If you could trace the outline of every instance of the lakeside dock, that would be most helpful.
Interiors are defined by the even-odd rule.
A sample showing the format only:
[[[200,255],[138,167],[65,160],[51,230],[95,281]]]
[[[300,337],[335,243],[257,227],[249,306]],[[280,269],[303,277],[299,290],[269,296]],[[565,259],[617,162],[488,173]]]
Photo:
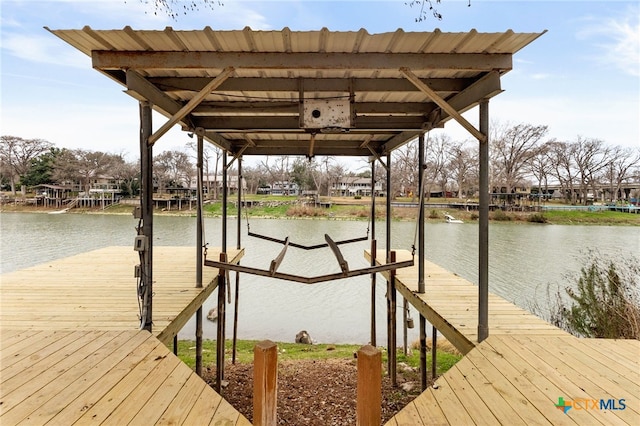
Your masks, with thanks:
[[[138,330],[139,323],[133,269],[138,257],[130,247],[110,247],[1,275],[2,309],[0,313],[0,420],[1,424],[89,423],[112,424],[221,424],[246,425],[250,422],[167,349],[174,335],[194,313],[200,300],[217,287],[217,268],[205,268],[204,289],[195,289],[195,252],[191,247],[155,247],[154,334]],[[636,424],[640,417],[640,341],[593,339],[578,339],[493,294],[489,298],[489,339],[477,343],[477,286],[427,261],[425,294],[417,294],[417,266],[397,270],[396,288],[466,356],[386,424],[390,425],[478,424]],[[603,402],[608,409],[586,409],[592,401]],[[229,253],[234,261],[240,261],[242,250]],[[573,404],[567,413],[557,407],[561,403]],[[411,254],[397,250],[399,260]]]
[[[175,336],[218,285],[216,268],[203,268],[203,288],[195,288],[196,255],[193,247],[154,247],[154,293],[153,334],[140,330],[134,267],[139,262],[137,254],[131,247],[109,247],[49,262],[0,276],[1,309],[0,314],[0,424],[44,424],[50,421],[59,424],[216,424],[247,425],[248,421],[168,349]],[[234,250],[228,253],[234,263],[243,256],[243,250]],[[209,253],[217,257],[219,250],[209,248]]]
[[[388,422],[388,426],[487,424],[546,424],[550,425],[601,424],[608,425],[638,424],[640,419],[640,340],[584,339],[573,336],[494,294],[489,293],[489,338],[478,343],[478,286],[430,262],[425,262],[425,293],[418,293],[418,266],[400,269],[396,274],[396,290],[465,356],[413,401]],[[398,250],[396,260],[410,259],[410,251]],[[375,259],[385,259],[385,251],[378,250]],[[365,251],[365,257],[370,260],[370,251]],[[563,403],[570,407],[565,412]]]

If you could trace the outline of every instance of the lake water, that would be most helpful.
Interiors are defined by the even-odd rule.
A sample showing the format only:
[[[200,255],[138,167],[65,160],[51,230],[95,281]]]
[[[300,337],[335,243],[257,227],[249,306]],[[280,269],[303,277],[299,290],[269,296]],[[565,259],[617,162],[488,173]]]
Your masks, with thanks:
[[[572,283],[566,276],[579,273],[586,252],[592,248],[609,257],[640,255],[640,227],[630,227],[496,223],[490,225],[489,287],[491,291],[526,309],[538,300],[544,303],[547,285],[566,287]],[[370,277],[366,276],[309,285],[241,274],[240,282],[239,337],[249,339],[270,339],[276,341],[292,341],[299,330],[306,329],[317,342],[350,343],[367,343],[369,339],[370,299]],[[137,221],[130,215],[101,215],[2,213],[0,217],[1,245],[1,273],[8,272],[51,260],[113,245],[132,245]],[[477,284],[478,223],[453,224],[428,222],[425,227],[427,259]],[[323,243],[325,232],[336,240],[364,236],[368,225],[365,221],[261,219],[251,219],[251,231],[308,245]],[[338,272],[339,267],[329,248],[311,251],[289,248],[279,271],[309,276]],[[156,216],[154,220],[154,243],[158,245],[195,246],[196,218]],[[242,220],[242,239],[245,255],[241,264],[266,269],[281,249],[281,245],[247,236],[246,220]],[[393,222],[392,227],[392,249],[411,249],[416,229],[414,222]],[[369,241],[340,246],[351,270],[367,266],[362,252],[369,247]],[[385,281],[379,277],[377,295],[378,343],[386,341],[386,322]],[[221,245],[221,219],[205,219],[206,240],[212,248]],[[228,229],[228,248],[236,247],[236,218],[231,218]],[[376,230],[379,249],[385,248],[385,223],[377,222]],[[216,324],[204,320],[204,338],[215,338]],[[194,338],[193,320],[180,334],[180,338]],[[231,336],[233,309],[232,304],[227,306],[228,326],[227,336]],[[216,304],[216,293],[204,305],[205,313]],[[417,339],[417,327],[409,332],[409,341]],[[399,297],[398,319],[401,314]]]

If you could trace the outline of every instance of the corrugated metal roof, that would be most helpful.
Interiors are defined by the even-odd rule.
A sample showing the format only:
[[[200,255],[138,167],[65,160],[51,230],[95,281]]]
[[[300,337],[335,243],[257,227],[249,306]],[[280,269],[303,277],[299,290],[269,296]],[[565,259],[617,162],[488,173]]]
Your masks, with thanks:
[[[208,27],[192,31],[176,31],[169,27],[164,30],[96,30],[86,27],[79,29],[49,31],[91,57],[95,68],[127,87],[129,94],[141,100],[149,100],[157,110],[169,117],[175,113],[227,67],[234,71],[189,114],[180,120],[185,129],[205,128],[209,138],[233,154],[243,150],[244,154],[369,155],[373,152],[381,156],[431,127],[440,127],[451,118],[426,91],[411,83],[401,69],[406,68],[458,112],[462,112],[501,92],[499,77],[512,68],[511,56],[544,33],[479,33],[474,30],[461,33],[395,31],[372,35],[365,31],[332,32],[325,28],[318,31],[255,31],[249,28],[231,31],[215,31]],[[311,128],[300,120],[301,102],[308,99],[350,99],[352,122],[341,128]]]

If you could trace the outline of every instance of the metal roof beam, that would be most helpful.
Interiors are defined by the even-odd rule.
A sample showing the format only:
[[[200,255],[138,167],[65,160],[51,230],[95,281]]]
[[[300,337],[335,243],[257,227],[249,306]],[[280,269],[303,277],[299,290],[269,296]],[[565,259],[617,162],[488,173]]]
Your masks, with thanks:
[[[374,70],[407,68],[417,70],[458,70],[477,71],[510,70],[512,66],[512,58],[510,53],[480,54],[468,53],[328,53],[308,52],[304,53],[262,52],[192,52],[150,51],[91,51],[93,68],[104,70],[109,69],[212,69],[212,70],[231,67],[238,69],[325,70]]]
[[[298,116],[300,112],[299,101],[277,101],[275,102],[263,101],[258,102],[202,102],[192,113],[193,116],[240,116],[267,115],[274,116],[281,115]],[[357,115],[389,115],[393,114],[400,115],[426,115],[432,112],[435,108],[435,104],[431,103],[417,102],[355,102],[354,109]]]
[[[228,133],[239,132],[255,132],[266,131],[297,132],[308,133],[307,129],[300,128],[298,117],[286,116],[254,117],[249,117],[232,116],[228,117],[193,117],[194,124],[199,127],[218,132],[224,132]],[[393,116],[387,117],[366,116],[357,118],[355,125],[352,129],[359,131],[371,131],[373,134],[377,131],[384,131],[423,130],[430,126],[424,117],[410,116]],[[346,133],[351,129],[344,129]],[[308,129],[309,133],[313,129]]]
[[[340,78],[303,78],[305,91],[310,92],[343,92],[348,93],[351,86],[354,92],[414,92],[418,90],[415,86],[403,78],[354,78],[350,79]],[[218,91],[223,92],[229,91],[234,92],[268,91],[273,92],[298,92],[299,84],[298,79],[286,78],[247,78],[231,77],[219,86]],[[181,91],[200,91],[211,79],[200,77],[154,77],[147,80],[165,92]],[[421,80],[433,90],[439,92],[457,93],[472,83],[474,79],[464,78],[430,78]]]

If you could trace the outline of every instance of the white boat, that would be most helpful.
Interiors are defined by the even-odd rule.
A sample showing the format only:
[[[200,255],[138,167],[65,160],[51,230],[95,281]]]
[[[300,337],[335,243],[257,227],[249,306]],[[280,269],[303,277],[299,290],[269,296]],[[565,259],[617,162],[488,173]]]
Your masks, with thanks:
[[[52,211],[47,214],[61,214],[65,213],[70,209],[68,208],[64,208],[66,209],[56,211]]]
[[[463,223],[463,221],[452,216],[447,213],[444,214],[447,224],[448,223]]]

